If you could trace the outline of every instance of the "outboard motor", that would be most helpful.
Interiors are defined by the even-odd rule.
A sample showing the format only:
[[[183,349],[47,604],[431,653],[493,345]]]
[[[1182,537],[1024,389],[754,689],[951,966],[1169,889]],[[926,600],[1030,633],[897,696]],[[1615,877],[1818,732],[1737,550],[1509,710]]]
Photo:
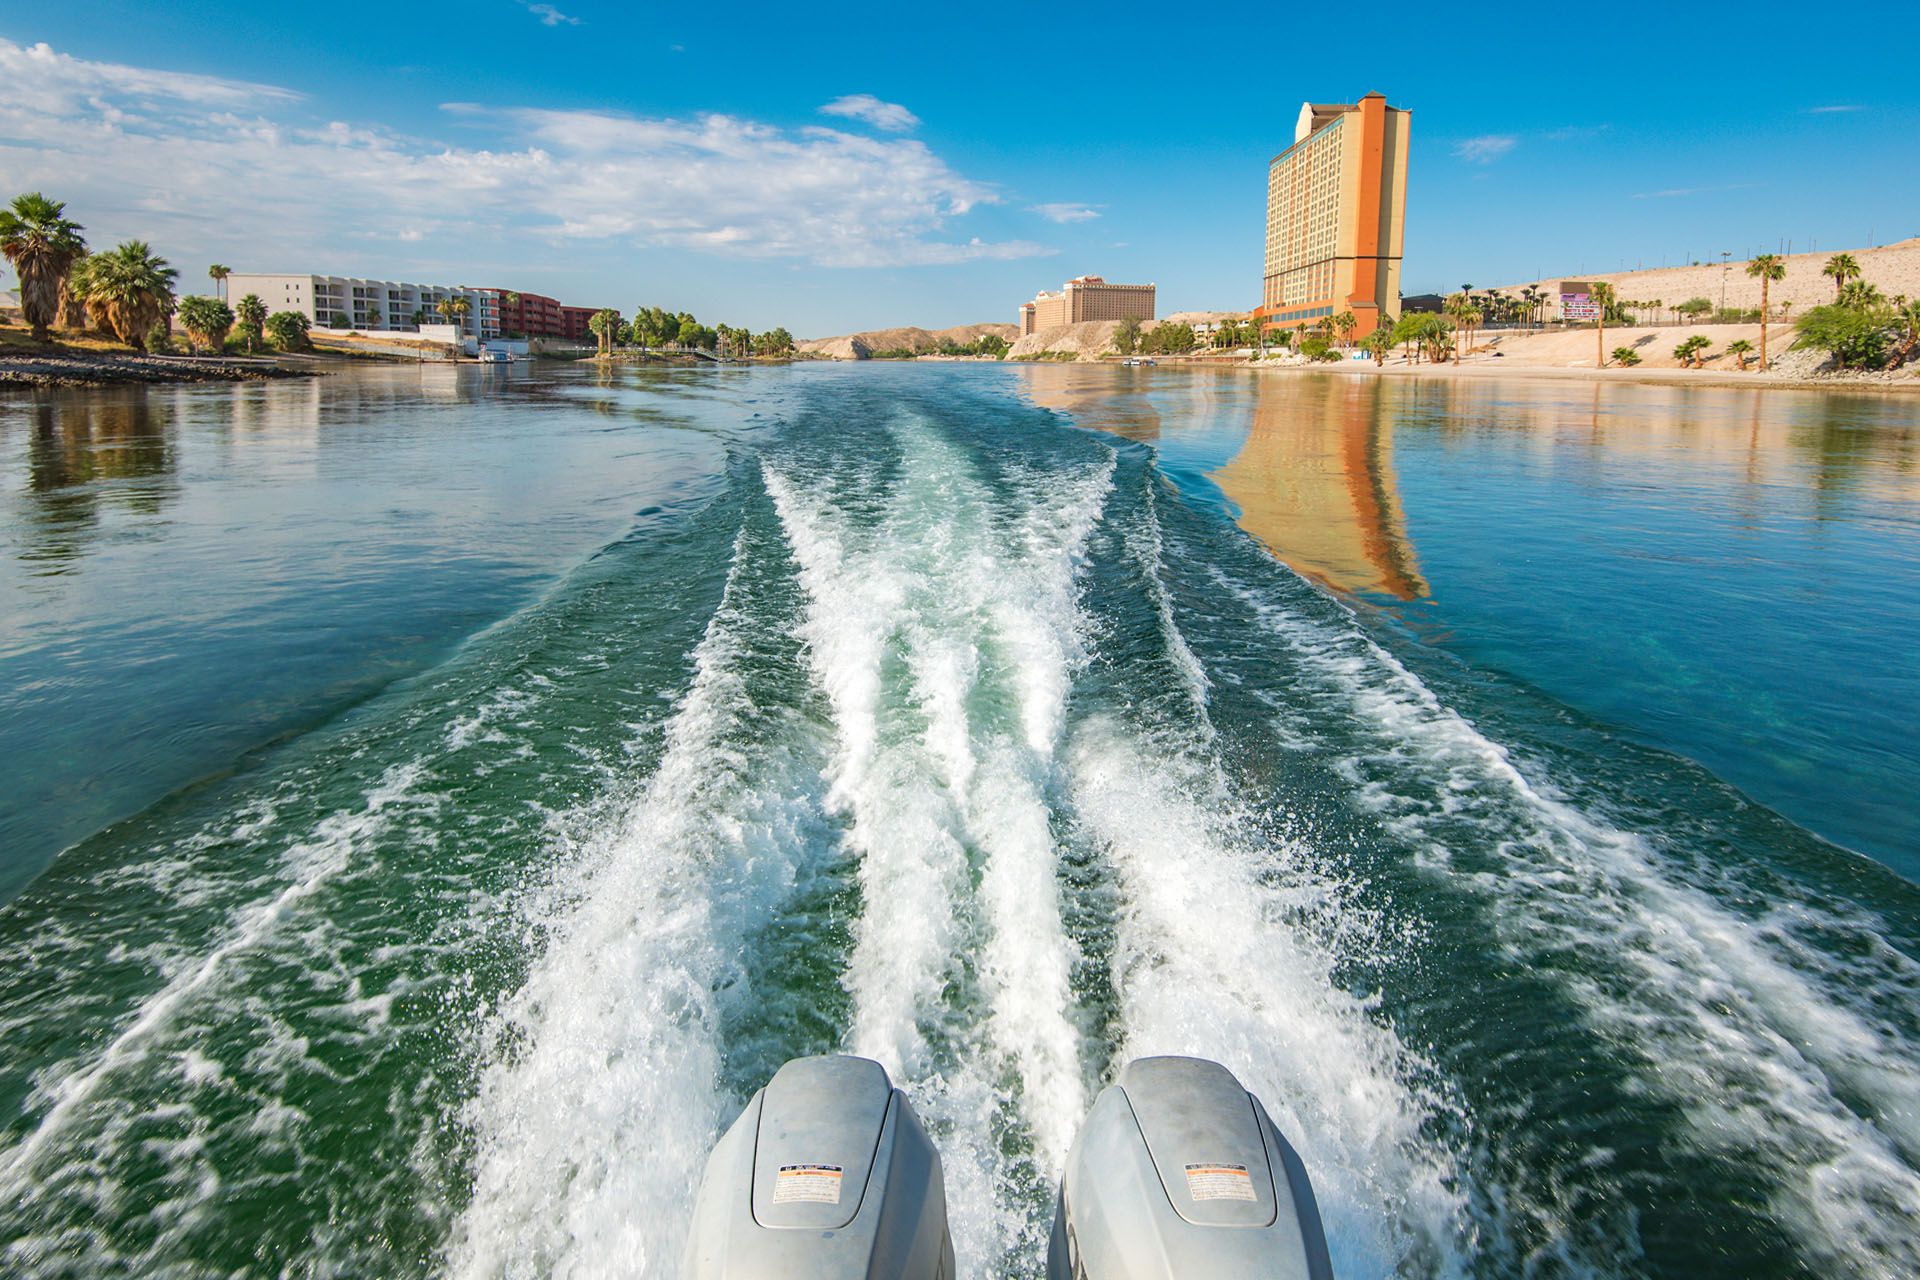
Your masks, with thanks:
[[[952,1280],[954,1271],[940,1158],[903,1093],[893,1087],[882,1065],[848,1055],[790,1060],[754,1098],[712,1151],[699,1189],[683,1274],[696,1280]]]
[[[1203,1059],[1152,1056],[1131,1062],[1097,1099],[1069,1154],[1049,1249],[1048,1280],[1166,1280],[1171,1277],[1204,1277],[1211,1280],[1333,1280],[1324,1231],[1305,1168],[1260,1104],[1224,1066]]]

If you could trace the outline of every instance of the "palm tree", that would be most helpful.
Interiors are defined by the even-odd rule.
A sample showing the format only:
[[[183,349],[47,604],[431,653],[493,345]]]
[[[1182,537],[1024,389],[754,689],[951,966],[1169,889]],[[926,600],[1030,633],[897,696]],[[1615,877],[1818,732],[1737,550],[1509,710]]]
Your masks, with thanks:
[[[224,300],[225,296],[224,283],[230,273],[230,269],[224,265],[216,263],[208,267],[208,276],[215,282],[216,290],[216,296]]]
[[[1857,310],[1868,310],[1884,302],[1885,298],[1877,286],[1863,280],[1852,280],[1839,293],[1838,301],[1841,305]]]
[[[1604,281],[1592,284],[1592,297],[1596,307],[1597,367],[1605,368],[1606,356],[1604,345],[1604,328],[1607,312],[1614,305],[1616,296],[1614,286]]]
[[[1352,311],[1343,311],[1333,318],[1333,325],[1339,332],[1343,346],[1350,346],[1353,334],[1357,328],[1357,318]]]
[[[180,300],[179,319],[193,342],[206,348],[210,354],[218,354],[235,322],[235,315],[223,302],[215,298],[194,295]]]
[[[172,315],[174,308],[173,284],[179,274],[163,259],[155,256],[147,242],[132,240],[107,253],[95,255],[88,273],[87,303],[119,339],[137,350],[145,351],[147,334]]]
[[[1760,254],[1747,263],[1746,274],[1761,281],[1761,298],[1760,366],[1763,371],[1767,365],[1767,332],[1769,305],[1769,287],[1771,282],[1784,279],[1785,271],[1784,261],[1778,254]],[[1740,355],[1741,367],[1745,367],[1744,355]]]
[[[1711,340],[1702,335],[1691,335],[1674,348],[1674,357],[1680,361],[1682,367],[1703,367],[1704,358],[1703,352],[1712,345]]]
[[[64,329],[84,331],[94,326],[86,303],[87,281],[93,258],[84,254],[74,260],[62,285],[60,293],[59,325]]]
[[[236,318],[246,339],[248,353],[252,354],[262,337],[262,330],[268,314],[264,303],[257,295],[250,293],[242,297],[235,308]]]
[[[610,356],[613,333],[618,324],[618,312],[604,308],[593,313],[588,320],[588,329],[597,336],[600,355]]]
[[[1888,367],[1897,367],[1904,363],[1920,343],[1920,300],[1911,301],[1896,296],[1897,318],[1901,328],[1900,344],[1893,353],[1888,362]]]
[[[1850,253],[1841,252],[1830,256],[1820,272],[1834,280],[1837,299],[1848,280],[1860,277],[1862,273],[1858,263]]]
[[[1469,293],[1464,288],[1461,292],[1449,295],[1444,304],[1445,313],[1454,319],[1458,328],[1464,333],[1466,326],[1463,315],[1470,308]],[[1461,363],[1461,355],[1465,342],[1455,347],[1455,364]]]
[[[36,342],[46,342],[60,306],[61,289],[73,264],[86,253],[86,244],[80,233],[84,228],[62,216],[66,205],[35,192],[17,196],[6,209],[0,209],[0,252],[11,263],[20,279],[21,309]]]
[[[451,296],[441,300],[435,308],[443,318],[458,328],[464,328],[463,320],[471,311],[471,301],[463,296]]]
[[[1529,286],[1527,294],[1529,329],[1544,326],[1544,312],[1549,296],[1548,291],[1534,286]]]

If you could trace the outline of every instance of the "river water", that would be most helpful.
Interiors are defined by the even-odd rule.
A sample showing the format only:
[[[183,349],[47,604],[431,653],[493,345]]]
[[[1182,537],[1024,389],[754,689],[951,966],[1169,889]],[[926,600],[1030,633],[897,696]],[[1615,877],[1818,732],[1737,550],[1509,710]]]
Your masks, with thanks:
[[[1189,1051],[1224,1060],[1261,1097],[1311,1170],[1341,1276],[1908,1276],[1920,1269],[1920,743],[1920,673],[1920,413],[1906,400],[1684,388],[952,365],[628,371],[382,368],[293,385],[60,393],[0,403],[0,1272],[49,1275],[673,1275],[704,1152],[745,1098],[788,1056],[845,1049],[884,1061],[940,1141],[962,1275],[1035,1275],[1062,1155],[1101,1081],[1131,1055]]]

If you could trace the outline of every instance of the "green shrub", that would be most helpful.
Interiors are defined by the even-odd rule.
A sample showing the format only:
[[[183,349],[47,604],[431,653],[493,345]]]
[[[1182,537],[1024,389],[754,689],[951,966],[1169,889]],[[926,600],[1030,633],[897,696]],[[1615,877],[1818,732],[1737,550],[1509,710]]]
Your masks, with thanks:
[[[1892,309],[1881,304],[1860,306],[1837,303],[1814,307],[1797,321],[1795,347],[1819,350],[1829,353],[1842,368],[1875,369],[1884,364],[1894,337],[1897,318]]]
[[[1315,361],[1336,361],[1341,357],[1332,350],[1332,339],[1327,335],[1317,330],[1303,334],[1298,344],[1298,348],[1301,354]]]
[[[1632,367],[1642,362],[1642,357],[1632,347],[1622,346],[1614,349],[1611,353],[1612,360],[1617,364],[1623,367]]]

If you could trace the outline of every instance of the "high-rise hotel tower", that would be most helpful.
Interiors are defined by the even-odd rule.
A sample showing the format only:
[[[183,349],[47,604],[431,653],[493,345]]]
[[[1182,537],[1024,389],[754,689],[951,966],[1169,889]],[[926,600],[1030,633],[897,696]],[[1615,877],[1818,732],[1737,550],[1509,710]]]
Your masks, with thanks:
[[[1377,91],[1352,104],[1302,104],[1293,144],[1270,163],[1264,282],[1260,314],[1268,325],[1290,327],[1351,311],[1358,321],[1355,337],[1365,336],[1398,311],[1411,112],[1391,107]]]

